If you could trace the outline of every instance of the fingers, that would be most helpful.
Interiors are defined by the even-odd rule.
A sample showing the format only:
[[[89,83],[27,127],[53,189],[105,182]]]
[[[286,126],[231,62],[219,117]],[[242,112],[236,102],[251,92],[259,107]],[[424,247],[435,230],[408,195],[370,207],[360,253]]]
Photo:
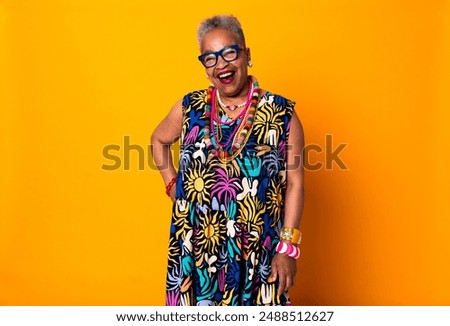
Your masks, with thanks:
[[[293,287],[294,283],[294,278],[292,276],[288,275],[287,277],[286,284],[286,290],[292,287]]]
[[[285,272],[284,271],[279,273],[279,284],[277,292],[278,297],[279,296],[285,292],[287,290],[286,285],[286,280],[287,276]]]
[[[278,277],[278,273],[276,265],[272,265],[271,272],[271,274],[268,279],[269,282],[274,282],[276,281]]]
[[[279,275],[279,285],[277,293],[278,296],[284,293],[285,292],[294,285],[294,278],[292,274],[288,272],[280,272]]]
[[[293,277],[289,274],[287,274],[286,277],[286,282],[285,289],[284,291],[280,293],[280,295],[284,292],[286,291],[294,285],[293,281]]]
[[[289,257],[282,256],[278,254],[274,259],[272,263],[272,271],[271,275],[268,279],[269,282],[275,282],[278,278],[278,284],[277,295],[279,296],[285,292],[294,285],[294,279],[296,272],[296,267],[295,262]]]

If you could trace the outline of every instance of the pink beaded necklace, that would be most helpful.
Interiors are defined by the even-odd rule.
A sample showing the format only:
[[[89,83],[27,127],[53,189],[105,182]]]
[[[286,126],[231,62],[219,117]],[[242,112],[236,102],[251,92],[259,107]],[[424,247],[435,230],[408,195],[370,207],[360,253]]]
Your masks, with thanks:
[[[220,120],[219,120],[217,112],[217,106],[215,100],[216,98],[219,99],[218,97],[219,93],[217,89],[212,93],[212,103],[211,114],[213,121],[219,124],[224,124],[226,125],[234,123],[237,120],[244,116],[251,103],[251,97],[253,93],[254,89],[254,87],[253,83],[251,83],[251,87],[249,87],[246,98],[245,107],[237,116],[230,119],[230,121],[224,122]]]
[[[244,143],[249,136],[253,123],[257,104],[259,100],[260,91],[258,83],[254,77],[252,83],[247,99],[246,108],[235,118],[243,117],[225,145],[220,144],[220,142],[216,141],[217,137],[214,131],[214,120],[217,124],[222,122],[216,120],[215,88],[212,84],[208,89],[206,99],[205,113],[206,119],[204,130],[204,140],[207,147],[214,155],[223,161],[227,162],[230,161],[239,154],[242,149]],[[231,141],[233,141],[230,150],[225,150],[226,147],[230,145]]]

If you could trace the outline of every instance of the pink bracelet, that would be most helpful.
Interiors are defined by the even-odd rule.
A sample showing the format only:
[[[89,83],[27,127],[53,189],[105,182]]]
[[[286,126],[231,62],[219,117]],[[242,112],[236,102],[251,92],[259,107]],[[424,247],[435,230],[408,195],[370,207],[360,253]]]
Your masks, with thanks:
[[[277,245],[275,250],[276,250],[277,253],[280,253],[285,254],[292,258],[297,259],[300,257],[300,249],[291,243],[280,241]]]

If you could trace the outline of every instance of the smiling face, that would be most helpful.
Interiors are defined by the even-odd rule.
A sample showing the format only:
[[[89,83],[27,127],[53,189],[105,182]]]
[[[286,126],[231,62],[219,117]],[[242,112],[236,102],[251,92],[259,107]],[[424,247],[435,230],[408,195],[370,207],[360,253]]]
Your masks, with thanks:
[[[234,98],[245,98],[248,90],[248,78],[247,63],[250,58],[249,55],[249,49],[245,49],[245,44],[241,44],[234,33],[225,29],[216,28],[206,33],[202,40],[200,48],[202,54],[206,52],[217,52],[228,46],[238,44],[240,48],[238,57],[236,60],[229,62],[225,61],[221,56],[218,56],[216,66],[209,68],[205,68],[211,82],[219,90],[221,97]]]

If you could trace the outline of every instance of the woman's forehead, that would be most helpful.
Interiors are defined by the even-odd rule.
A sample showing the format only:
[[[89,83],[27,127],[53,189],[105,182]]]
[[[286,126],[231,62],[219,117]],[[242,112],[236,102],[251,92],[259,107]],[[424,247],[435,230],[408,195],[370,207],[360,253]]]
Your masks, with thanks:
[[[223,47],[239,43],[236,35],[231,31],[224,29],[217,28],[207,32],[204,36],[201,43],[201,51],[204,52],[213,51],[213,52],[221,50]]]

